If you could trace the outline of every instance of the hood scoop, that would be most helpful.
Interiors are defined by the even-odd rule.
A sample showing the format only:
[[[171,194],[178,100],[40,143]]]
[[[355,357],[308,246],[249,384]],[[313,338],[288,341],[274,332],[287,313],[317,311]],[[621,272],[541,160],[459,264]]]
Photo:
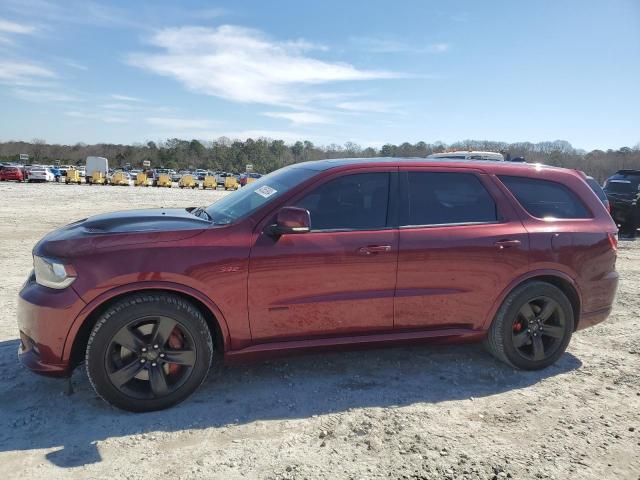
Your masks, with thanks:
[[[88,234],[104,234],[183,230],[206,228],[210,224],[207,220],[194,216],[185,209],[152,209],[132,210],[102,214],[90,217],[81,224],[82,229]]]

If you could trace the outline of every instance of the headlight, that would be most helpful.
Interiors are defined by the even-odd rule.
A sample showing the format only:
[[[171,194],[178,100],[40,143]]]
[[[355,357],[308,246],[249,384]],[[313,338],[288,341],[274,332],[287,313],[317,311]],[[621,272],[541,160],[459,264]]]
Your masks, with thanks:
[[[34,267],[36,282],[43,286],[55,289],[63,289],[69,286],[76,279],[76,274],[72,266],[62,264],[58,261],[34,255]]]

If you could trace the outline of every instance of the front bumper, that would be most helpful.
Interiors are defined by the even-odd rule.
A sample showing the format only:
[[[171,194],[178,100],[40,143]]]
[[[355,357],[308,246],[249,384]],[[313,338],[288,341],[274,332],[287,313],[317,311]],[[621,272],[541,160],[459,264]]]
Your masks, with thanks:
[[[21,343],[18,352],[19,359],[29,369],[40,374],[52,376],[68,376],[71,372],[69,358],[64,358],[64,348],[71,325],[85,304],[72,288],[56,290],[41,286],[35,282],[35,278],[32,274],[20,291],[17,312]]]

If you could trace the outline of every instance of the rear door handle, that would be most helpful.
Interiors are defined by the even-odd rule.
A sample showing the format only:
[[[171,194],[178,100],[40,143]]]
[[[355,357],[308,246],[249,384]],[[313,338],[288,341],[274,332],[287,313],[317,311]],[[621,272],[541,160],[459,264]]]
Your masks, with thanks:
[[[521,245],[521,241],[519,240],[512,240],[506,239],[504,240],[500,240],[495,242],[494,245],[495,246],[502,250],[503,249],[508,248],[517,247]]]
[[[369,255],[379,253],[391,252],[391,245],[371,245],[369,246],[365,246],[361,247],[357,250],[359,254],[364,255]]]

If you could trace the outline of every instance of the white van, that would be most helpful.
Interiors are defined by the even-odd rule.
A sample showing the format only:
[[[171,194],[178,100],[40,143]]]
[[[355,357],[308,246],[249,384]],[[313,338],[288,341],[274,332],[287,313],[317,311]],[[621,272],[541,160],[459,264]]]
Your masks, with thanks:
[[[101,157],[89,156],[86,160],[85,178],[88,182],[89,178],[91,178],[94,172],[102,172],[106,179],[108,172],[108,162],[107,158]]]
[[[427,155],[427,159],[459,159],[482,160],[505,161],[504,156],[500,153],[495,152],[477,151],[454,151],[456,152],[451,152],[432,154],[428,156]]]

